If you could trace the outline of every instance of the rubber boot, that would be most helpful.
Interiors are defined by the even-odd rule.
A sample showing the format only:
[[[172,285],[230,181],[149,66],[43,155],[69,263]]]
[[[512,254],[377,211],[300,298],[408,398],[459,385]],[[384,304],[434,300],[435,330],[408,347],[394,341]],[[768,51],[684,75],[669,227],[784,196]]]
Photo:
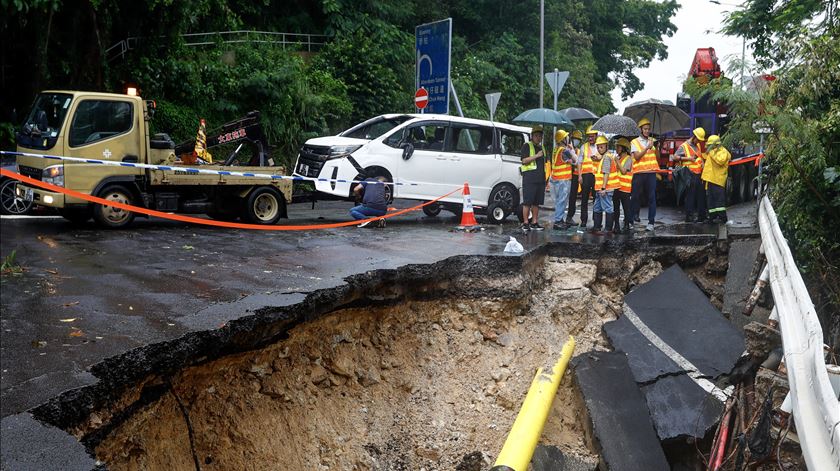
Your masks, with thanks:
[[[593,215],[593,232],[596,233],[600,233],[601,231],[602,224],[603,214],[602,212],[594,212]]]
[[[614,226],[614,213],[606,213],[605,222],[605,227],[607,232],[610,233],[614,233],[618,232],[618,228]]]

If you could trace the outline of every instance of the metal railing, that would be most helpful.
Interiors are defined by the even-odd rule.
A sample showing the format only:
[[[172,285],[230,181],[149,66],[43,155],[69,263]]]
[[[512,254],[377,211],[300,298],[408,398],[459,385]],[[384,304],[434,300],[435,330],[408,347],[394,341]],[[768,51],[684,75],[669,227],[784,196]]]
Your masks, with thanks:
[[[835,471],[840,469],[840,404],[830,382],[824,357],[823,332],[813,304],[781,230],[774,210],[766,195],[760,202],[758,217],[763,249],[766,257],[769,282],[778,315],[793,409],[793,416],[806,464],[809,470],[826,470]]]
[[[319,50],[329,40],[330,36],[319,34],[293,33],[265,31],[239,30],[231,31],[180,34],[185,41],[184,45],[192,47],[196,46],[211,45],[218,43],[264,43],[281,45],[285,50],[287,46],[297,51],[305,51],[310,52]],[[108,62],[124,57],[126,53],[135,48],[142,37],[130,37],[116,43],[104,51]]]

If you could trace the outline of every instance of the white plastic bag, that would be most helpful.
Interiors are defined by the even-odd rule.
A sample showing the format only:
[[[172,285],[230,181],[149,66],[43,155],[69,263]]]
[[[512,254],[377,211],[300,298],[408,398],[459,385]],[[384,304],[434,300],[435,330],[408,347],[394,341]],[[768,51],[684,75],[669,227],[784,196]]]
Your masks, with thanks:
[[[507,253],[520,253],[524,252],[524,247],[519,243],[515,237],[511,236],[509,241],[506,245],[504,252]]]

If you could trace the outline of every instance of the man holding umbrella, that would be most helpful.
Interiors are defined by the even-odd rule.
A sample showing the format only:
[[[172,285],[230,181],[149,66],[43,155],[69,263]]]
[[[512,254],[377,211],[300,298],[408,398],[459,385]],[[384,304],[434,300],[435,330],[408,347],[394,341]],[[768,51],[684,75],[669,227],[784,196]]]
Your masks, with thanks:
[[[646,117],[638,122],[638,126],[641,132],[640,136],[631,141],[631,154],[633,158],[633,171],[631,205],[631,211],[635,219],[639,217],[642,193],[646,193],[648,201],[648,223],[646,227],[647,231],[653,231],[656,213],[656,187],[657,181],[656,174],[659,169],[659,165],[656,156],[655,140],[651,135],[651,123]]]
[[[523,145],[521,152],[521,161],[520,172],[522,176],[522,218],[523,222],[521,229],[525,232],[532,230],[542,231],[543,227],[538,223],[539,206],[544,203],[545,189],[546,184],[544,171],[545,167],[544,151],[541,144],[543,133],[543,126],[533,126],[531,133],[531,140]]]

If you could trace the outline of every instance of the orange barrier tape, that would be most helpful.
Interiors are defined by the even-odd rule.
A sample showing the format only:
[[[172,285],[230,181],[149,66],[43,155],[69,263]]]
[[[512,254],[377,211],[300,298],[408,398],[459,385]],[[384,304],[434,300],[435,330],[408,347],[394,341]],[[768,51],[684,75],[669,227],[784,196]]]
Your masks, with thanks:
[[[286,231],[324,229],[354,226],[366,221],[375,221],[381,219],[386,219],[418,210],[462,190],[462,188],[458,188],[433,200],[408,208],[384,215],[361,220],[356,220],[337,223],[310,225],[294,225],[290,226],[249,224],[213,220],[168,213],[111,201],[47,183],[13,172],[0,168],[0,175],[16,179],[29,185],[75,197],[99,204],[118,208],[133,212],[161,218],[196,224],[230,228],[275,231]]]

